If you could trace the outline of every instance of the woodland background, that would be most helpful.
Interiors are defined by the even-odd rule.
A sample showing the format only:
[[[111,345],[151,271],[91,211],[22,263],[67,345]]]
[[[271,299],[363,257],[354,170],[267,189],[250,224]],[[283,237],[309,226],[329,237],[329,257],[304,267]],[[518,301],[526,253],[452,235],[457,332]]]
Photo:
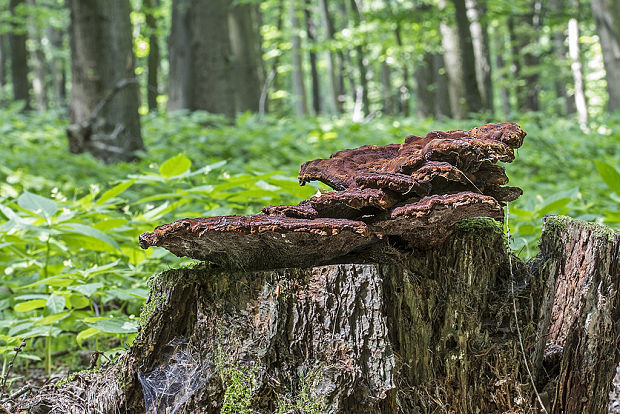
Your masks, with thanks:
[[[0,0],[0,359],[8,387],[22,376],[86,368],[92,351],[103,351],[102,362],[123,350],[135,335],[150,276],[162,270],[192,263],[160,249],[140,250],[137,234],[182,217],[258,212],[263,205],[298,202],[316,192],[320,186],[297,186],[298,166],[304,161],[365,144],[400,143],[406,134],[422,135],[433,129],[466,129],[488,122],[507,120],[517,122],[529,133],[514,165],[507,166],[512,185],[523,187],[525,194],[508,207],[513,249],[522,257],[534,257],[543,215],[553,213],[599,222],[618,228],[620,221],[620,0],[266,0]],[[25,337],[26,343],[9,375],[14,349]]]

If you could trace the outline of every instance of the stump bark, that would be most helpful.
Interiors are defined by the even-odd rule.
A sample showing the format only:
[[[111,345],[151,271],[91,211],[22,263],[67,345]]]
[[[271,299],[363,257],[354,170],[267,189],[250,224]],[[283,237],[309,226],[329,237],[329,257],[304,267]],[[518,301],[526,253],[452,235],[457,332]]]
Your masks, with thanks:
[[[61,387],[45,389],[33,400],[22,403],[22,408],[35,412],[218,413],[222,412],[285,413],[433,413],[542,412],[537,392],[549,413],[606,413],[616,365],[620,359],[618,348],[620,317],[618,291],[620,235],[603,227],[559,217],[546,218],[539,256],[529,265],[508,254],[501,224],[487,217],[462,221],[443,245],[424,251],[383,244],[350,258],[318,267],[244,271],[227,271],[200,264],[192,268],[168,270],[152,279],[149,297],[143,309],[141,331],[127,352],[116,363],[96,373],[79,374]]]

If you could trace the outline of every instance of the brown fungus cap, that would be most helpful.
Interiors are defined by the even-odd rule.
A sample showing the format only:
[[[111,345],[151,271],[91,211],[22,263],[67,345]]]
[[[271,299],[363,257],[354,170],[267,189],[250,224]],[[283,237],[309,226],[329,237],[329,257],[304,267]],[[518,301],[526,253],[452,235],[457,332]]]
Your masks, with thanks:
[[[327,159],[317,159],[303,164],[299,176],[300,185],[315,180],[323,181],[337,191],[317,195],[297,205],[282,205],[265,207],[262,214],[247,216],[229,216],[185,219],[158,227],[152,232],[140,235],[140,247],[161,246],[179,256],[187,256],[229,268],[262,269],[290,266],[298,267],[326,264],[347,256],[347,260],[363,260],[367,249],[385,242],[407,248],[428,249],[443,243],[460,220],[476,217],[488,217],[498,220],[504,219],[502,205],[519,197],[523,192],[517,187],[503,187],[508,181],[504,167],[497,165],[497,161],[510,162],[514,159],[514,150],[522,145],[525,132],[515,123],[497,123],[484,125],[467,131],[432,131],[424,137],[409,135],[404,143],[382,146],[370,145],[337,152]]]
[[[230,216],[184,219],[156,227],[153,233],[142,233],[139,239],[141,248],[153,246],[163,247],[178,256],[185,256],[214,263],[224,267],[247,269],[263,269],[268,268],[309,266],[326,262],[377,242],[378,238],[364,222],[329,218],[320,218],[312,220],[270,216],[260,214],[248,216]]]

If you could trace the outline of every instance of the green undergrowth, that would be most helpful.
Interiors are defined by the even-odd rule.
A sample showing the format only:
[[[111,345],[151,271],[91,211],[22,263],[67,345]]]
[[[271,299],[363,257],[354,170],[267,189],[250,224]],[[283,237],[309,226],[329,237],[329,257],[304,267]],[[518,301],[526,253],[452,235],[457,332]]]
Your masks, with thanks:
[[[111,351],[125,348],[137,331],[140,309],[148,293],[145,281],[155,273],[193,263],[189,259],[178,258],[160,248],[139,249],[137,235],[160,224],[185,217],[256,213],[264,205],[299,202],[315,193],[320,185],[299,186],[296,178],[301,162],[326,156],[338,150],[369,144],[400,143],[407,134],[423,134],[432,129],[467,129],[492,119],[458,121],[379,117],[362,124],[347,119],[258,117],[248,114],[240,116],[234,124],[225,119],[202,112],[149,115],[143,118],[143,134],[148,153],[143,153],[139,162],[104,165],[87,154],[69,155],[65,136],[66,114],[48,111],[23,114],[16,110],[0,110],[2,145],[0,156],[0,357],[6,367],[22,337],[27,339],[27,346],[18,354],[16,371],[44,365],[50,374],[60,363],[79,368],[71,357],[59,355],[60,351],[81,349]],[[511,184],[524,188],[524,196],[508,206],[513,248],[523,257],[534,256],[543,218],[547,214],[561,214],[614,227],[620,225],[620,152],[620,116],[592,119],[590,134],[583,133],[572,119],[549,119],[533,114],[515,118],[529,134],[513,165],[506,165]]]

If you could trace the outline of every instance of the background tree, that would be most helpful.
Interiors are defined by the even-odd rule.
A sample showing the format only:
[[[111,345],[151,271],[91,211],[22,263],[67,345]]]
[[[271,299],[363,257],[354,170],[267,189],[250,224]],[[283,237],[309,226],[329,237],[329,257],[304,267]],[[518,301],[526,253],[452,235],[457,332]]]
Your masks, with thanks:
[[[27,110],[30,106],[30,96],[29,91],[30,87],[28,79],[29,68],[28,67],[28,56],[26,48],[26,28],[24,22],[25,12],[25,0],[9,0],[9,9],[13,20],[9,36],[10,53],[11,57],[10,61],[13,95],[14,99],[23,101]]]
[[[233,71],[228,20],[231,4],[230,0],[172,0],[172,11],[171,33],[169,39],[169,88],[168,109],[172,110],[179,109],[202,110],[234,117],[235,111],[235,95],[233,85]]]
[[[134,73],[133,45],[131,32],[129,0],[70,0],[71,19],[70,36],[71,34],[72,78],[71,103],[70,108],[72,124],[68,130],[70,149],[75,153],[86,151],[106,161],[134,159],[136,150],[143,149],[139,116],[138,114],[139,90]]]
[[[620,109],[620,0],[592,0],[591,4],[595,22],[601,45],[605,68],[607,84],[607,89],[609,97],[608,104],[608,108],[610,112]]]

